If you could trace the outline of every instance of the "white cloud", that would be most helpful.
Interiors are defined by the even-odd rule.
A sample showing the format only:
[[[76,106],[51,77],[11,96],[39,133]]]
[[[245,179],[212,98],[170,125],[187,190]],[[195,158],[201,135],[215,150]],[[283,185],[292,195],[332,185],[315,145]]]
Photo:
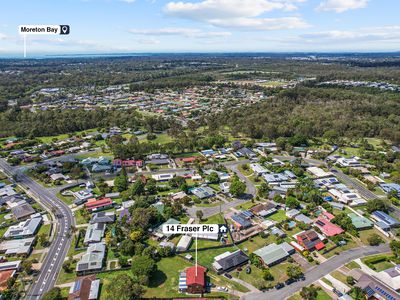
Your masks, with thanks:
[[[366,7],[369,1],[370,0],[327,0],[320,3],[316,10],[319,11],[334,11],[338,13],[340,13],[344,12],[348,10],[358,9]]]
[[[136,41],[140,44],[149,45],[155,45],[160,44],[160,41],[155,39],[140,39]]]
[[[137,0],[120,0],[120,1],[128,3],[133,3]]]
[[[299,17],[285,17],[283,18],[243,18],[225,19],[213,20],[212,23],[213,25],[223,27],[240,29],[241,30],[273,30],[290,29],[307,28],[310,26]]]
[[[293,36],[279,37],[262,37],[258,39],[269,43],[292,49],[311,49],[315,50],[326,49],[335,49],[340,51],[345,50],[364,50],[368,49],[381,50],[398,50],[400,42],[400,26],[394,26],[372,27],[366,28],[362,28],[354,30],[334,30],[317,32]]]
[[[280,11],[289,12],[297,9],[296,3],[304,2],[306,0],[204,0],[196,3],[186,2],[170,2],[164,7],[164,11],[167,15],[177,17],[203,22],[215,26],[227,28],[232,28],[248,30],[272,30],[283,29],[304,28],[309,27],[307,23],[299,17],[268,18],[261,16],[272,11]]]
[[[7,37],[5,34],[0,33],[0,40],[4,40],[8,38]]]
[[[199,29],[190,28],[186,28],[168,27],[170,28],[150,29],[130,29],[129,32],[133,34],[151,36],[159,36],[178,35],[190,38],[216,38],[227,37],[232,34],[229,32],[209,32],[203,31]]]

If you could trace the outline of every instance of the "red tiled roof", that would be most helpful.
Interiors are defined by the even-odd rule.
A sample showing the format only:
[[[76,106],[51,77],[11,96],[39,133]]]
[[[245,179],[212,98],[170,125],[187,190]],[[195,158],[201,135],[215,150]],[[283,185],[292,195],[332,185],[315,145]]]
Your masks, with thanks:
[[[333,236],[343,233],[344,231],[342,228],[332,223],[321,216],[319,216],[316,222],[316,224],[321,230],[325,235],[330,237]]]
[[[336,217],[332,214],[326,211],[322,213],[326,219],[330,221],[331,220],[335,218]]]
[[[194,156],[192,157],[187,157],[182,159],[182,161],[188,163],[193,162],[198,158]]]
[[[0,291],[3,291],[7,289],[7,283],[8,279],[12,277],[14,274],[15,270],[5,270],[0,272]]]
[[[105,206],[110,205],[113,203],[111,199],[112,198],[104,198],[97,200],[89,199],[87,203],[85,203],[86,208],[91,209],[92,209]]]
[[[319,242],[319,243],[315,245],[315,248],[318,250],[320,250],[324,248],[325,246],[326,245],[322,242]]]
[[[188,268],[186,271],[186,282],[188,286],[193,285],[191,284],[196,284],[200,285],[204,287],[205,285],[205,276],[206,268],[205,268],[201,266],[197,266],[197,277],[196,274],[196,266],[195,266]]]

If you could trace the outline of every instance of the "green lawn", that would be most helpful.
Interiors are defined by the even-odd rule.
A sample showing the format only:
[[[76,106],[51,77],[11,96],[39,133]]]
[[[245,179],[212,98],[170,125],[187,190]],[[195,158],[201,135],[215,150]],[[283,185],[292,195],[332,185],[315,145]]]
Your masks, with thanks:
[[[248,201],[246,202],[241,204],[235,207],[237,209],[247,210],[256,205],[256,203],[251,202],[253,201]]]
[[[372,235],[373,234],[378,234],[384,241],[388,241],[388,238],[385,236],[380,232],[377,229],[373,228],[371,229],[359,231],[359,237],[364,245],[369,245],[368,241],[368,237]]]
[[[39,230],[37,234],[37,236],[44,233],[45,234],[49,237],[50,232],[52,224],[48,224],[46,225],[42,225]],[[35,246],[35,250],[43,249],[44,247],[37,241]]]
[[[59,191],[56,196],[60,199],[65,203],[68,205],[69,205],[73,204],[74,198],[73,196],[66,196],[62,195]]]
[[[317,298],[315,299],[320,300],[331,300],[332,298],[322,289],[321,288],[318,292]]]
[[[173,141],[172,137],[165,133],[161,133],[163,134],[157,134],[157,135],[156,139],[149,141],[153,143],[160,144],[166,144]],[[140,139],[140,142],[149,142],[146,137],[145,139]]]
[[[225,222],[222,215],[218,213],[219,214],[214,215],[210,217],[205,220],[202,221],[202,223],[209,224],[221,224],[225,223]]]
[[[287,219],[285,212],[286,211],[281,210],[278,210],[277,212],[267,218],[278,222],[280,222]]]
[[[76,264],[76,263],[72,264],[71,263],[72,272],[68,273],[65,272],[63,268],[61,268],[57,281],[57,284],[59,284],[73,282],[76,278],[77,277],[75,272]]]
[[[208,268],[208,269],[212,269],[212,264],[214,260],[214,257],[223,253],[227,251],[233,252],[237,250],[237,247],[233,246],[229,246],[231,247],[227,247],[216,249],[207,250],[203,251],[198,251],[198,263]]]
[[[390,262],[391,256],[390,254],[376,254],[378,255],[374,255],[362,258],[361,261],[365,264],[370,267],[374,270],[378,272],[385,270],[394,266],[394,264]]]
[[[275,236],[271,235],[267,236],[269,237],[265,239],[263,238],[259,235],[255,236],[242,243],[237,246],[242,249],[244,252],[244,249],[247,249],[247,253],[251,253],[269,244],[276,242],[276,240]]]
[[[198,152],[188,152],[186,153],[173,154],[173,157],[178,158],[196,157],[201,156],[202,155]]]
[[[343,246],[339,246],[337,247],[333,250],[323,255],[325,258],[329,258],[335,255],[340,255],[340,251],[341,252],[352,249],[358,247],[358,245],[354,240],[350,239],[348,239],[347,242],[347,244]],[[328,246],[327,248],[328,250],[330,246]]]
[[[332,276],[338,280],[346,284],[346,278],[348,277],[341,272],[337,270],[336,270],[330,274],[332,275]]]
[[[353,261],[345,265],[346,267],[350,269],[361,268],[359,264]]]
[[[85,219],[82,215],[82,213],[83,209],[78,209],[80,210],[75,211],[75,217],[77,226],[78,225],[83,224],[87,224],[88,222],[89,221]]]

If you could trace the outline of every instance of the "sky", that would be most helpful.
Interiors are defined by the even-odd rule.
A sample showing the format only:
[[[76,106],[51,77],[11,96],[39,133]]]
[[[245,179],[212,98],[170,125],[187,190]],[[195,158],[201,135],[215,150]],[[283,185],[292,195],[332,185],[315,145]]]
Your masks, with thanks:
[[[0,56],[23,54],[23,38],[18,32],[18,25],[42,25],[69,24],[72,28],[69,36],[54,35],[26,36],[27,54],[56,54],[162,52],[331,52],[354,51],[367,52],[400,51],[400,0],[394,0],[33,0],[0,0]]]

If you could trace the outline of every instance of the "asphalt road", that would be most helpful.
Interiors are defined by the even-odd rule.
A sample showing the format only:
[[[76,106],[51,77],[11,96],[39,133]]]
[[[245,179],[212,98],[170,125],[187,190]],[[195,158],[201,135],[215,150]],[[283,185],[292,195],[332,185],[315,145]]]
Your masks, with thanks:
[[[389,246],[386,244],[377,247],[367,246],[353,249],[342,252],[338,255],[305,272],[305,280],[296,282],[283,288],[278,290],[274,289],[261,293],[253,293],[247,294],[240,299],[253,300],[276,299],[285,299],[291,296],[301,290],[301,288],[309,285],[340,267],[341,266],[355,259],[367,256],[390,251]]]
[[[356,180],[345,174],[340,170],[336,168],[331,168],[330,170],[343,182],[348,186],[353,188],[353,189],[357,190],[358,193],[367,200],[371,200],[379,198],[379,197],[369,190],[361,183]]]
[[[68,232],[69,232],[71,225],[75,225],[75,221],[71,211],[68,206],[59,199],[51,192],[21,172],[18,167],[10,166],[4,159],[0,159],[0,168],[9,176],[17,175],[18,184],[27,190],[34,198],[39,200],[41,204],[51,211],[54,211],[61,217],[57,218],[57,225],[53,230],[57,230],[48,252],[44,260],[39,274],[34,280],[33,284],[28,292],[26,299],[31,300],[40,299],[44,293],[51,289],[54,286],[71,243],[71,238],[66,237]]]

